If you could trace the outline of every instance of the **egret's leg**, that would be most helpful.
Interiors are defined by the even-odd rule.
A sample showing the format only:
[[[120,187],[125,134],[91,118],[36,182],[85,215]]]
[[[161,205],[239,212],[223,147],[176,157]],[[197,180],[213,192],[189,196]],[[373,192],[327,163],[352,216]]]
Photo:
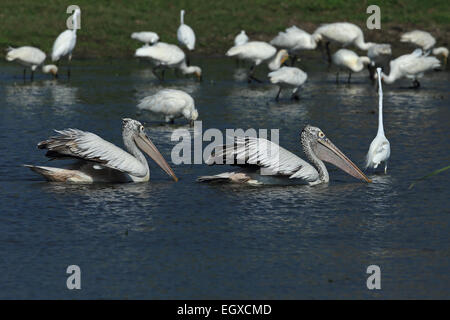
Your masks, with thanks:
[[[388,163],[386,160],[385,164],[384,173],[387,174],[387,167]]]
[[[277,102],[279,99],[280,94],[282,90],[282,89],[280,86],[279,89],[275,99]]]
[[[23,79],[25,83],[26,77],[26,68],[24,68],[23,73]]]
[[[351,74],[352,74],[350,70],[349,73],[347,84],[348,83],[349,85],[351,78]]]
[[[72,56],[73,55],[69,54],[68,59],[68,74],[67,72],[68,79],[70,79],[71,73],[70,65]]]
[[[34,79],[34,71],[32,68],[31,72],[30,81],[33,81]]]

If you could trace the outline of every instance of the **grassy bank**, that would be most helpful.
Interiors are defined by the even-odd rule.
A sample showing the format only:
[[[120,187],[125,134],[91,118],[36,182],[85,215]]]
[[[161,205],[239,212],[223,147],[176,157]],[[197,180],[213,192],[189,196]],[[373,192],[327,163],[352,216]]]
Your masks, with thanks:
[[[376,41],[397,42],[399,33],[416,28],[422,28],[431,32],[437,37],[439,44],[447,45],[450,28],[450,12],[447,1],[425,1],[421,0],[381,1],[305,0],[286,1],[278,0],[229,0],[223,1],[201,0],[137,0],[133,1],[79,0],[71,2],[60,0],[46,1],[24,0],[1,0],[0,17],[2,24],[0,31],[0,47],[30,45],[36,46],[48,53],[51,49],[52,43],[59,33],[66,29],[66,7],[71,4],[78,4],[81,9],[81,28],[78,32],[78,42],[74,55],[78,58],[107,57],[130,57],[140,44],[129,37],[133,31],[156,31],[160,36],[162,41],[176,43],[176,31],[179,25],[179,12],[182,8],[186,10],[185,22],[193,28],[197,36],[197,53],[222,54],[232,44],[234,36],[244,28],[252,39],[269,40],[281,30],[293,24],[311,32],[321,23],[341,21],[349,21],[362,26],[368,40]],[[367,18],[366,9],[369,4],[376,4],[381,7],[382,29],[370,31],[365,28],[365,22]]]

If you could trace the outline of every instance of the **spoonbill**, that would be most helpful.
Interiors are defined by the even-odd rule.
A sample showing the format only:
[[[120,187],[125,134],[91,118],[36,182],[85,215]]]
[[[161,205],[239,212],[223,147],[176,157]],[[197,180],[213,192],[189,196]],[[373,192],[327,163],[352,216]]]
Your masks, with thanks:
[[[283,88],[293,88],[291,99],[299,99],[298,92],[301,86],[306,82],[307,78],[307,74],[299,68],[293,67],[288,67],[284,66],[277,70],[273,71],[268,74],[271,83],[278,84],[279,86],[279,90],[275,99],[278,101],[281,92]]]
[[[369,75],[370,80],[374,80],[375,71],[377,67],[381,66],[385,62],[388,57],[392,55],[391,45],[389,44],[374,44],[368,49],[367,54],[370,60],[370,64],[368,65]]]
[[[48,150],[46,156],[52,159],[72,159],[78,161],[66,168],[59,168],[42,166],[24,165],[35,172],[45,177],[48,181],[74,183],[85,183],[104,182],[113,183],[136,182],[147,182],[150,178],[150,170],[146,159],[141,150],[148,155],[169,175],[177,182],[178,179],[169,165],[147,135],[144,128],[140,122],[129,118],[123,119],[122,133],[124,144],[128,152],[92,133],[75,129],[69,129],[55,132],[59,134],[39,143],[37,148]]]
[[[234,45],[237,46],[242,45],[248,42],[249,39],[244,30],[240,30],[242,31],[235,37],[234,41]]]
[[[203,176],[198,178],[199,182],[210,181],[218,181],[257,184],[285,184],[290,182],[305,183],[311,185],[316,185],[329,182],[329,174],[323,161],[331,163],[350,175],[365,182],[371,182],[358,167],[331,142],[319,128],[307,125],[301,133],[300,138],[304,153],[312,164],[308,163],[294,154],[272,142],[262,138],[248,137],[235,137],[234,144],[217,146],[206,162],[208,165],[221,164],[226,164],[232,160],[232,165],[242,166],[241,170],[210,176]]]
[[[383,95],[381,81],[381,68],[377,68],[378,80],[379,106],[378,132],[376,136],[370,145],[369,150],[367,154],[366,159],[365,169],[370,168],[376,169],[381,162],[384,162],[385,164],[384,172],[387,173],[387,168],[388,160],[390,156],[390,144],[388,140],[385,136],[383,125]]]
[[[192,74],[196,75],[199,80],[201,80],[202,72],[201,68],[197,66],[187,66],[186,62],[185,60],[186,56],[182,49],[175,45],[169,44],[163,42],[159,42],[151,46],[145,46],[140,48],[136,50],[135,56],[137,57],[149,59],[153,62],[154,66],[152,70],[156,77],[160,80],[164,80],[164,73],[166,68],[180,70],[184,75],[188,75]],[[162,67],[161,77],[155,72]]]
[[[254,71],[255,67],[259,65],[263,62],[267,62],[269,69],[273,71],[279,69],[284,62],[289,58],[287,51],[284,49],[282,49],[277,52],[277,49],[273,46],[265,42],[259,41],[251,41],[242,45],[234,46],[227,51],[226,55],[231,57],[236,56],[238,59],[251,61],[252,63],[248,77],[248,81],[254,80],[258,82],[262,82],[253,76]]]
[[[333,54],[332,59],[333,63],[338,66],[339,69],[336,75],[336,83],[339,83],[339,70],[342,68],[347,69],[349,73],[348,80],[347,82],[350,83],[351,76],[352,72],[358,72],[362,71],[364,67],[370,63],[370,59],[365,56],[360,57],[354,52],[350,50],[346,49],[340,49],[335,53]]]
[[[137,107],[157,113],[165,115],[166,122],[174,123],[174,119],[182,117],[186,118],[192,126],[194,121],[198,119],[198,112],[195,106],[194,99],[187,93],[183,91],[174,89],[164,89],[151,96],[147,96],[141,100]]]
[[[424,52],[424,55],[431,53],[436,56],[444,56],[444,66],[446,65],[449,53],[449,50],[445,47],[439,47],[435,48],[436,40],[430,33],[425,31],[419,30],[414,30],[409,32],[408,32],[401,35],[401,42],[409,43],[421,48]]]
[[[73,30],[68,29],[62,32],[56,39],[53,45],[51,57],[53,62],[58,62],[63,57],[68,56],[68,70],[67,74],[70,79],[70,64],[72,57],[72,52],[75,47],[76,43],[76,33],[78,26],[78,18],[81,13],[79,9],[76,9],[72,17],[73,23]]]
[[[435,48],[432,50],[432,54],[436,56],[443,56],[443,60],[444,68],[447,64],[447,62],[449,54],[449,50],[445,47],[437,47],[439,48]]]
[[[194,32],[192,28],[184,23],[184,19],[185,11],[181,9],[180,14],[180,25],[177,31],[177,38],[180,44],[188,49],[189,51],[193,51],[195,49],[196,37]],[[189,59],[190,58],[186,58],[188,66],[190,64]]]
[[[58,67],[56,65],[52,64],[48,65],[46,65],[42,66],[42,72],[46,74],[52,74],[54,78],[58,78]]]
[[[34,71],[44,62],[46,58],[46,54],[41,50],[37,48],[29,46],[21,46],[23,47],[15,48],[9,47],[7,50],[6,61],[15,61],[24,66],[23,77],[25,81],[26,71],[26,67],[31,67],[31,73],[30,80],[33,81],[34,77]]]
[[[146,46],[151,45],[159,41],[159,37],[157,33],[153,32],[145,31],[141,31],[143,32],[135,32],[131,34],[131,38],[139,41],[144,43]]]

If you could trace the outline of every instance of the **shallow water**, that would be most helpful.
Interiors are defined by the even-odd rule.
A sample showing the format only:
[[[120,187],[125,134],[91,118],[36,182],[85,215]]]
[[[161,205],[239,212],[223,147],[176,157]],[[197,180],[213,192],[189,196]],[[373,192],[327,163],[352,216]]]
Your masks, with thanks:
[[[420,90],[407,90],[407,80],[384,87],[385,129],[392,151],[387,175],[370,174],[373,184],[364,184],[329,166],[331,182],[324,186],[253,186],[200,184],[194,181],[199,176],[228,171],[231,167],[209,167],[205,165],[173,166],[181,181],[175,183],[160,169],[152,164],[152,182],[143,184],[77,186],[47,183],[20,164],[47,164],[44,154],[35,144],[51,135],[53,129],[74,128],[92,131],[121,147],[121,117],[131,117],[145,122],[149,136],[168,160],[174,143],[169,140],[174,128],[188,128],[183,120],[169,126],[162,123],[162,118],[136,109],[137,100],[166,87],[185,90],[193,96],[205,128],[280,129],[280,145],[303,157],[298,134],[307,123],[320,127],[335,144],[360,166],[377,129],[377,95],[364,74],[353,75],[351,85],[336,85],[334,75],[318,62],[301,66],[310,76],[299,101],[289,101],[287,91],[279,103],[273,101],[278,89],[268,83],[247,85],[244,70],[236,69],[234,60],[196,58],[191,61],[204,69],[204,81],[200,83],[187,79],[177,79],[169,72],[167,81],[161,84],[152,76],[149,65],[135,61],[75,61],[70,82],[66,80],[63,69],[59,82],[37,73],[33,83],[23,83],[21,67],[0,62],[1,149],[0,182],[2,209],[0,216],[0,287],[0,298],[88,298],[205,299],[398,298],[449,298],[450,275],[448,172],[418,183],[412,190],[407,189],[413,180],[449,163],[449,71],[426,74]],[[82,269],[82,289],[71,291],[66,288],[66,268],[74,263]],[[366,268],[371,264],[380,265],[382,290],[369,291],[366,286]],[[264,69],[257,73],[263,78]]]

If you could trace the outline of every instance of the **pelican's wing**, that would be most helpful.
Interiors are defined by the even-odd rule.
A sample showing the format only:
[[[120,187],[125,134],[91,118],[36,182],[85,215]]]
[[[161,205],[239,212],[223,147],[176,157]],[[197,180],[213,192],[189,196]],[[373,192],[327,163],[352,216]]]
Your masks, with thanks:
[[[47,140],[43,141],[38,144],[38,149],[48,149],[46,156],[53,159],[59,159],[72,158],[96,163],[101,166],[111,168],[134,176],[141,177],[147,174],[146,168],[134,157],[120,148],[92,133],[83,131],[76,129],[67,129],[60,131],[55,130],[59,135],[51,137]]]
[[[213,154],[209,157],[206,163],[210,165],[217,164],[232,164],[240,166],[256,166],[268,169],[266,172],[268,174],[289,176],[291,178],[300,178],[310,182],[318,180],[318,172],[314,167],[294,154],[272,142],[262,138],[246,137],[235,137],[233,145],[217,146]]]

